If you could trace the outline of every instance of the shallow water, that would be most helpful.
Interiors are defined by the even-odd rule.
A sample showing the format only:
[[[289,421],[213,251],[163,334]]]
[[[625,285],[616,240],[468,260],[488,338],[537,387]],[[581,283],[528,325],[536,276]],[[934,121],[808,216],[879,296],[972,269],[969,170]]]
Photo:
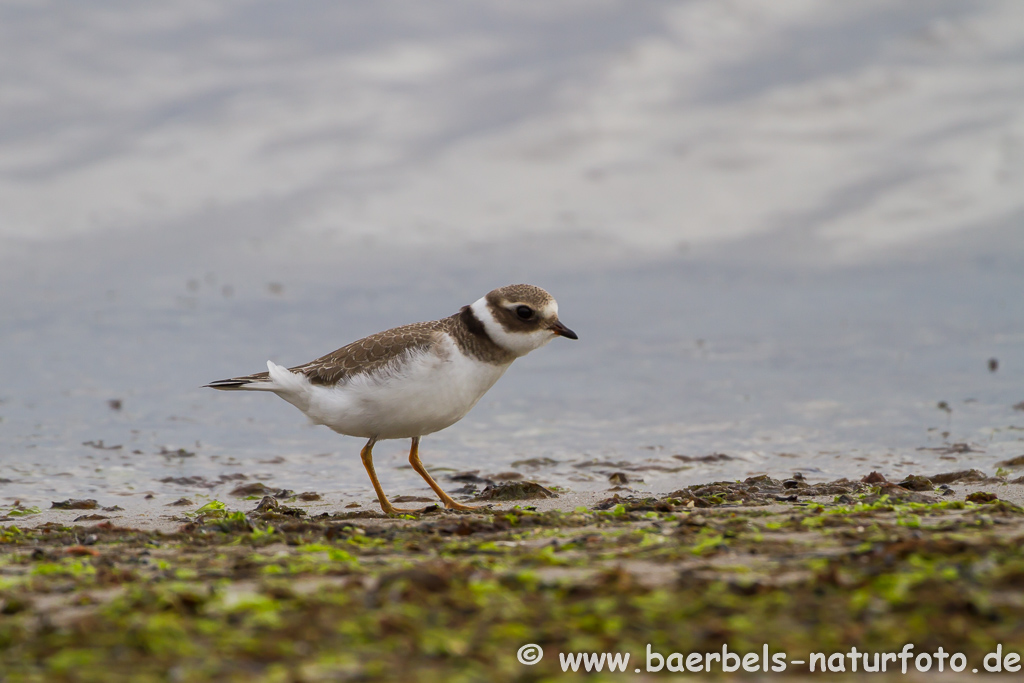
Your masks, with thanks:
[[[241,475],[277,486],[368,503],[372,493],[357,456],[361,442],[307,424],[295,409],[272,396],[221,393],[199,388],[210,380],[264,369],[266,359],[296,365],[384,327],[449,315],[495,286],[524,280],[548,288],[580,341],[558,340],[517,363],[464,421],[423,441],[422,458],[443,482],[452,471],[511,472],[573,490],[605,490],[611,472],[627,471],[638,490],[666,491],[692,482],[801,471],[811,480],[879,471],[891,477],[975,467],[994,473],[997,461],[1024,454],[1024,325],[1024,118],[1024,24],[1014,3],[837,6],[696,2],[550,7],[479,5],[440,16],[305,1],[285,31],[271,6],[257,1],[213,12],[198,6],[144,10],[97,2],[70,23],[54,22],[31,8],[3,9],[1,50],[30,54],[0,115],[0,501],[35,503],[80,497],[226,495],[237,479],[206,488],[160,480]],[[430,493],[405,463],[406,443],[385,441],[376,448],[378,469],[390,493]],[[38,45],[63,45],[60,55],[40,52]]]
[[[698,481],[801,471],[811,479],[857,476],[876,468],[889,476],[976,467],[992,472],[996,461],[1024,453],[1024,414],[1011,406],[1024,399],[1024,309],[1021,258],[989,251],[963,256],[971,240],[942,257],[835,269],[763,265],[741,258],[743,245],[715,254],[594,267],[536,262],[523,279],[542,284],[558,297],[563,320],[579,333],[580,341],[560,340],[518,361],[464,421],[423,441],[423,458],[435,472],[478,470],[484,475],[511,472],[575,490],[604,489],[610,472],[625,471],[644,481],[635,488],[662,491]],[[9,366],[3,409],[4,498],[26,501],[148,492],[169,496],[198,489],[159,481],[168,477],[244,475],[281,487],[366,500],[370,490],[357,455],[361,442],[312,425],[295,409],[271,395],[224,394],[199,387],[209,380],[262,369],[265,359],[296,365],[369,332],[413,320],[440,317],[525,271],[519,265],[502,263],[498,248],[474,254],[499,265],[489,274],[439,253],[396,264],[369,250],[345,269],[311,267],[271,281],[240,283],[215,269],[168,285],[171,275],[152,262],[152,274],[121,281],[112,262],[109,279],[95,288],[96,272],[56,274],[51,287],[6,305],[17,312],[2,341]],[[375,452],[388,491],[415,494],[428,492],[404,461],[405,442],[382,442]],[[942,453],[941,447],[966,442],[974,453]],[[729,456],[706,463],[689,459],[718,453]]]

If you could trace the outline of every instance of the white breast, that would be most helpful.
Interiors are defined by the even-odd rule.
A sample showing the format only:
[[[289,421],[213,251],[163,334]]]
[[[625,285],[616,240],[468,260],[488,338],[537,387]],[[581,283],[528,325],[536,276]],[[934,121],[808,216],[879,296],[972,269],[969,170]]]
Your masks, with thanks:
[[[413,351],[400,358],[387,372],[355,375],[344,383],[333,387],[310,384],[303,376],[295,376],[302,388],[279,394],[298,407],[312,420],[343,434],[368,438],[375,436],[381,439],[407,438],[429,434],[450,426],[463,417],[506,371],[510,364],[497,365],[483,362],[464,355],[448,335],[442,334],[439,342],[426,351]]]

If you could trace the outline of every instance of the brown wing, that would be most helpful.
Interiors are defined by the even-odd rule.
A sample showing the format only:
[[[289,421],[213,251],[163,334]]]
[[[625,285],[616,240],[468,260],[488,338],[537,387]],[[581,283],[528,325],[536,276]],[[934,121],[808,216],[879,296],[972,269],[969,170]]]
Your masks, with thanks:
[[[407,351],[419,347],[428,347],[436,340],[435,333],[444,329],[446,321],[442,320],[408,325],[381,332],[356,341],[326,355],[302,365],[290,368],[291,372],[302,373],[314,384],[332,384],[351,376],[380,369]]]
[[[453,322],[451,318],[407,325],[371,335],[347,345],[331,353],[299,366],[289,368],[292,372],[304,374],[312,384],[330,385],[353,375],[380,369],[410,349],[428,346],[434,342],[436,332],[449,330]],[[268,380],[269,372],[264,372],[218,381],[205,386],[220,389],[239,389]]]

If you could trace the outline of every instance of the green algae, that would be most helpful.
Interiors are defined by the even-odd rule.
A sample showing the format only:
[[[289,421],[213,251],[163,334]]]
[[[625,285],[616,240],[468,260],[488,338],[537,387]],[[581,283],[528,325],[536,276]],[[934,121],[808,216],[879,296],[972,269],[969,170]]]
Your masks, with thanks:
[[[13,517],[25,516],[29,515],[40,514],[42,511],[38,506],[31,506],[27,507],[18,505],[12,508],[5,513],[6,516]]]
[[[768,643],[776,651],[898,650],[904,643],[961,650],[977,661],[997,643],[1014,652],[1024,648],[1024,605],[1015,595],[1024,582],[1024,510],[1003,501],[980,503],[957,501],[916,502],[869,490],[852,503],[776,504],[770,507],[744,507],[703,495],[712,507],[687,507],[684,498],[620,500],[603,509],[543,512],[521,508],[466,514],[440,512],[403,519],[343,515],[315,519],[230,511],[223,504],[200,510],[174,534],[159,534],[101,524],[89,526],[0,527],[0,666],[9,680],[492,680],[534,680],[562,677],[557,651],[629,652],[639,662],[648,645],[660,652],[753,651]],[[533,668],[518,663],[515,652],[526,643],[541,644],[549,654]],[[78,545],[85,536],[96,536],[90,547]]]

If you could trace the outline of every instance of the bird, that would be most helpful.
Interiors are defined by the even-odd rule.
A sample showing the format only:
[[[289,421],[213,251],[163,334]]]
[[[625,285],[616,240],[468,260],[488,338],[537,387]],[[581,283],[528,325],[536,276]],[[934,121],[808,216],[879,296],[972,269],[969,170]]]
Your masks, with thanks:
[[[267,371],[212,382],[203,387],[229,391],[260,391],[274,393],[303,412],[314,423],[326,426],[339,434],[368,439],[359,453],[384,514],[403,514],[417,511],[394,507],[387,498],[373,466],[372,451],[378,440],[411,438],[409,462],[448,509],[466,511],[478,508],[456,502],[435,482],[419,459],[420,438],[451,426],[464,417],[517,359],[561,336],[576,341],[578,335],[559,321],[556,299],[540,287],[518,283],[495,289],[447,318],[405,325],[367,336],[302,365],[286,368],[267,360]]]

